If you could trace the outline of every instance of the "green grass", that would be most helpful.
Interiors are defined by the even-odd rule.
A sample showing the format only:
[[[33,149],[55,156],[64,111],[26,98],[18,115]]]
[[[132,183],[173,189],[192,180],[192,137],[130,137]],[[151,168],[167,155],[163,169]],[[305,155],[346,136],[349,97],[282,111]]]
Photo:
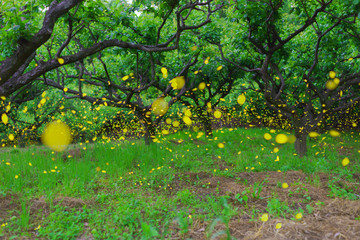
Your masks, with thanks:
[[[351,182],[353,174],[360,172],[359,133],[344,133],[338,138],[333,138],[326,134],[309,140],[307,157],[299,158],[295,155],[293,144],[276,144],[274,138],[279,132],[271,133],[273,139],[267,142],[262,136],[271,130],[265,128],[243,129],[218,129],[211,138],[202,137],[198,138],[196,132],[184,131],[158,138],[160,142],[146,147],[141,140],[128,142],[83,144],[71,145],[66,154],[53,152],[43,147],[31,147],[24,149],[2,149],[0,153],[0,197],[15,196],[12,202],[14,207],[6,210],[7,214],[0,218],[0,235],[6,238],[24,236],[48,239],[75,239],[80,236],[91,236],[97,239],[108,239],[121,237],[125,239],[141,239],[168,238],[174,234],[186,238],[195,221],[207,222],[206,236],[210,237],[219,234],[224,234],[229,237],[229,231],[215,233],[215,225],[220,221],[226,226],[234,215],[247,213],[252,221],[259,221],[259,214],[264,211],[279,218],[291,218],[299,211],[305,214],[312,212],[311,198],[307,200],[306,189],[295,187],[288,194],[302,194],[306,205],[303,209],[277,198],[275,192],[271,198],[262,197],[262,191],[267,182],[259,180],[250,185],[241,180],[246,188],[243,192],[236,195],[230,192],[222,193],[219,189],[220,182],[208,184],[198,177],[194,179],[190,178],[191,173],[202,173],[211,178],[227,178],[236,181],[238,173],[252,172],[301,170],[308,175],[308,182],[315,186],[320,184],[316,173],[323,172],[338,176],[329,180],[329,195],[356,200],[357,196],[350,188],[342,187],[336,184],[341,178]],[[54,198],[70,197],[84,200],[86,204],[79,207],[68,208],[60,204],[53,204]],[[49,209],[46,213],[39,211],[30,211],[34,199],[44,198]],[[264,209],[259,209],[251,203],[255,201],[264,201]],[[350,164],[343,168],[341,161],[345,157],[350,158]],[[224,148],[218,148],[219,141],[225,144]],[[279,152],[274,153],[274,147],[279,148]],[[67,157],[75,152],[79,155]]]

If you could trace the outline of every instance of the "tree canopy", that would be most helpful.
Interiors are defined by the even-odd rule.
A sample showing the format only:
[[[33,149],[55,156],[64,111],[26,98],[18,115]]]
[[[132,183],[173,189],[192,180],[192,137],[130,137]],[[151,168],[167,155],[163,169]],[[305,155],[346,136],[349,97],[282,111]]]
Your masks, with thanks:
[[[130,3],[118,0],[104,2],[76,0],[48,1],[28,1],[4,2],[0,11],[0,95],[3,99],[2,106],[12,106],[14,112],[27,101],[39,99],[44,90],[51,89],[54,99],[72,101],[76,100],[87,101],[93,106],[97,105],[128,109],[138,118],[145,129],[147,140],[155,134],[157,126],[175,112],[171,108],[180,104],[186,106],[192,114],[183,114],[183,120],[188,126],[193,114],[200,120],[207,134],[211,134],[210,118],[221,118],[221,106],[230,111],[248,112],[258,118],[283,119],[294,130],[296,151],[302,156],[306,153],[306,139],[309,134],[329,125],[329,121],[357,106],[360,100],[359,43],[359,15],[360,4],[357,0],[349,1],[330,1],[277,0],[255,1],[246,0],[228,1],[215,0],[201,1],[134,1]],[[55,105],[42,114],[47,116],[57,111],[59,106]],[[1,114],[12,112],[11,107],[0,110]],[[257,106],[242,106],[245,100]],[[42,123],[45,119],[36,121]]]

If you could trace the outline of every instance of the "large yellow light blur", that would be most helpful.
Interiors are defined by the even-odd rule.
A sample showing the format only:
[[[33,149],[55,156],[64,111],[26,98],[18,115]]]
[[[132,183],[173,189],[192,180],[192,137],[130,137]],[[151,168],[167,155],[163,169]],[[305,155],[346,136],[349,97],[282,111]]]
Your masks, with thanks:
[[[152,105],[152,110],[155,115],[159,116],[163,116],[168,111],[169,105],[168,107],[168,102],[162,97],[154,101]]]
[[[182,89],[185,84],[185,80],[184,76],[179,76],[177,77],[173,78],[175,79],[170,80],[171,85],[174,90],[178,90]]]
[[[47,146],[53,150],[59,152],[64,151],[68,146],[71,143],[72,139],[70,128],[64,123],[59,121],[55,121],[50,123],[46,126],[46,127],[41,137],[41,142],[42,140],[43,144]]]
[[[246,99],[246,98],[244,94],[242,94],[238,96],[237,101],[239,105],[243,105],[245,103]]]

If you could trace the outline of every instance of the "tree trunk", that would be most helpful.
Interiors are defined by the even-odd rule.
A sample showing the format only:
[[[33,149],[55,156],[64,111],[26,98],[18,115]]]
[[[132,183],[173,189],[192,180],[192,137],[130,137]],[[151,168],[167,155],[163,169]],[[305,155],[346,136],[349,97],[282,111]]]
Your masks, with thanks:
[[[205,117],[201,120],[205,131],[206,136],[212,136],[212,128],[211,119],[210,121],[209,117],[205,116],[207,117]]]
[[[206,136],[212,136],[212,125],[211,121],[209,117],[209,115],[206,108],[199,108],[197,112],[199,119],[200,120],[205,132]]]
[[[303,157],[306,155],[307,151],[307,138],[309,131],[310,133],[309,125],[306,125],[309,123],[309,119],[305,116],[298,116],[296,114],[292,120],[295,132],[295,135],[296,139],[294,145],[296,151],[299,157]]]
[[[149,118],[148,118],[144,125],[145,125],[146,132],[144,137],[145,145],[150,145],[152,142],[152,137],[155,136],[155,129],[156,129],[151,119]]]
[[[306,155],[307,151],[307,137],[308,133],[304,131],[300,131],[299,129],[296,129],[295,135],[296,139],[295,142],[295,149],[299,157],[304,157]]]
[[[152,117],[146,117],[146,116],[141,114],[137,114],[138,118],[139,118],[141,123],[145,129],[145,133],[144,138],[145,145],[150,145],[152,142],[151,136],[155,136],[155,132],[156,128],[151,118]]]

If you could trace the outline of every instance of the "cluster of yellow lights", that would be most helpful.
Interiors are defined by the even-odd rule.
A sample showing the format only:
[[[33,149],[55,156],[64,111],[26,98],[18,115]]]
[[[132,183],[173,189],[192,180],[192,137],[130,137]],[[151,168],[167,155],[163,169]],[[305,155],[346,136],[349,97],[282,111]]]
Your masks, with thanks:
[[[326,88],[330,90],[335,90],[338,86],[340,82],[339,78],[335,78],[336,74],[334,71],[330,71],[329,76],[331,79],[326,82]]]
[[[54,121],[47,125],[41,137],[42,143],[54,151],[59,152],[64,151],[72,141],[72,138],[70,128],[64,123],[60,121]],[[161,117],[167,113],[169,108],[169,104],[165,99],[165,97],[160,97],[151,104],[151,110],[154,115]],[[275,142],[279,144],[294,143],[296,140],[295,136],[281,133],[275,136]],[[334,71],[330,71],[329,75],[330,79],[325,84],[327,89],[334,90],[341,84]],[[169,81],[173,90],[181,90],[185,85],[185,76],[178,76]],[[185,108],[183,112],[182,119],[185,124],[189,126],[193,124],[192,113],[189,108]],[[219,119],[223,117],[223,113],[218,108],[213,112],[211,102],[207,102],[207,111],[213,113],[214,118]],[[1,114],[1,122],[6,125],[10,122],[7,113],[10,109],[10,104],[5,107],[6,112]],[[168,118],[164,121],[169,125],[175,127],[179,127],[181,122]],[[243,105],[246,101],[245,95],[241,93],[236,100],[239,105]],[[38,108],[40,108],[46,104],[48,98],[45,97],[46,93],[44,91],[42,98],[38,104]],[[332,129],[327,133],[333,137],[338,137],[341,135],[339,131]],[[269,132],[264,134],[264,139],[270,141],[273,137],[270,133],[275,133],[275,129]],[[196,90],[203,91],[208,85],[204,82],[200,82]],[[161,67],[161,72],[164,79],[168,78],[168,71],[165,67]],[[313,130],[307,135],[311,138],[316,138],[321,135]],[[341,161],[341,165],[345,167],[351,162],[347,157]],[[266,213],[261,216],[261,221],[266,222],[269,218],[269,214]],[[163,129],[161,132],[162,135],[167,135],[170,133],[168,129]],[[224,142],[221,142],[216,145],[221,149],[226,147]],[[11,141],[15,140],[14,134],[9,134],[7,138]],[[302,213],[300,212],[295,215],[295,219],[302,219]],[[200,138],[205,134],[197,131],[196,138]],[[58,58],[57,60],[60,65],[64,64],[64,59]],[[126,80],[133,76],[133,74],[128,75],[123,77],[122,80]],[[290,186],[284,182],[281,186],[285,189]],[[279,147],[275,147],[272,152],[276,153],[279,152]],[[203,64],[208,64],[210,58],[206,58]],[[223,66],[219,65],[216,69],[218,71],[222,70]],[[277,229],[281,228],[281,223],[277,223],[276,228]],[[25,113],[29,110],[26,106],[22,111]],[[153,142],[161,142],[156,138],[154,137]],[[68,88],[64,87],[62,91],[67,92]],[[191,49],[196,51],[196,45]],[[275,161],[279,161],[279,157],[278,155]],[[124,129],[124,133],[126,133],[128,129]],[[2,101],[6,99],[1,96]],[[94,142],[97,138],[95,136],[93,140]],[[102,169],[103,174],[107,172]],[[224,101],[226,100],[221,98],[220,101]],[[201,70],[195,72],[196,75]],[[33,166],[30,162],[28,166]],[[16,174],[16,179],[20,176]],[[99,167],[95,170],[100,171]],[[354,128],[356,125],[354,122],[353,124]],[[197,128],[195,125],[193,128]]]

